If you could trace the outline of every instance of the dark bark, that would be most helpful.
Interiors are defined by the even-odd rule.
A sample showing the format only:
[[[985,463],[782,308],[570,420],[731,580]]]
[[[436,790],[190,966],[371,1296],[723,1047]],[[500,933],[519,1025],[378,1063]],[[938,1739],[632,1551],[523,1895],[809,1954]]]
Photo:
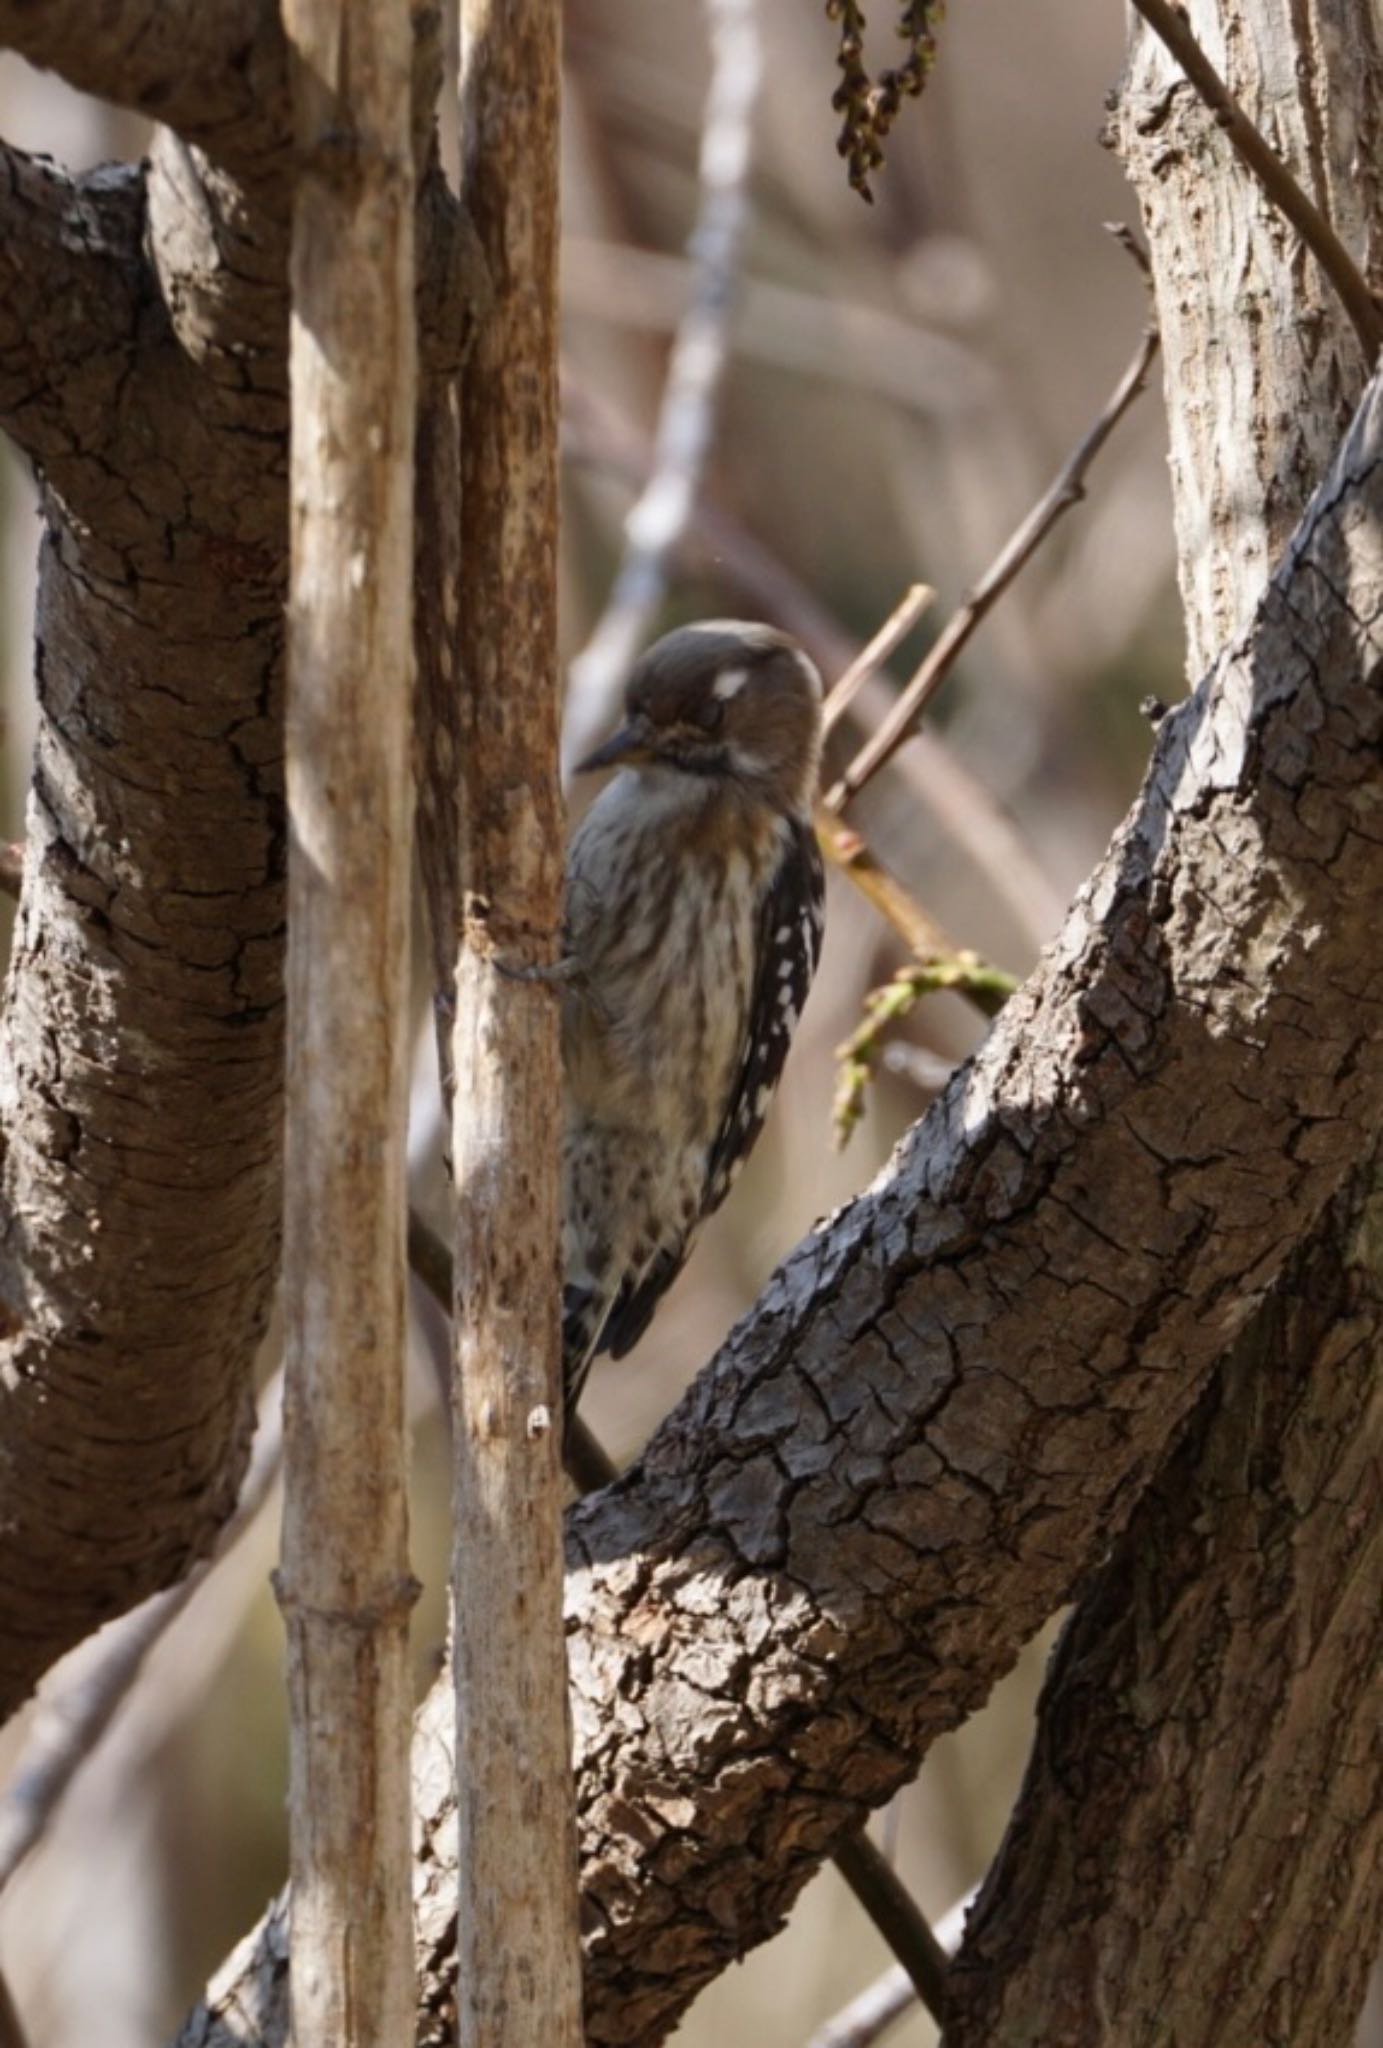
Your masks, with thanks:
[[[1041,1701],[1039,1739],[1018,1808],[950,1976],[947,2048],[1091,2048],[1106,2041],[1124,2048],[1217,2048],[1225,2042],[1340,2048],[1350,2041],[1383,1929],[1383,1775],[1377,1691],[1383,1548],[1378,1462],[1383,1378],[1383,1161],[1375,1160],[1341,1193],[1238,1344],[1064,1635]]]
[[[281,1193],[283,860],[281,687],[287,460],[285,195],[263,182],[254,193],[169,130],[159,130],[148,165],[72,178],[10,152],[0,193],[6,291],[0,308],[0,421],[41,466],[44,488],[36,674],[40,716],[24,890],[0,1024],[4,1165],[0,1196],[0,1534],[12,1563],[0,1586],[0,1717],[12,1710],[56,1656],[108,1617],[183,1574],[232,1509],[251,1425],[251,1373],[276,1274]],[[434,166],[419,214],[420,293],[434,378],[456,367],[475,270],[454,204]],[[436,51],[419,40],[418,72],[436,71]]]
[[[1383,788],[1379,624],[1383,585],[1383,395],[1375,388],[1245,641],[1161,727],[1145,793],[1036,975],[878,1184],[800,1247],[630,1475],[571,1515],[568,1611],[579,1764],[590,2039],[652,2044],[727,1961],[773,1931],[802,1885],[848,1829],[913,1773],[928,1742],[976,1705],[1025,1640],[1106,1550],[1209,1377],[1337,1188],[1352,1156],[1340,1133],[1376,1129],[1383,1114],[1382,974],[1371,938],[1383,853],[1373,822]],[[444,1687],[423,1712],[414,1781],[424,1827],[418,1901],[424,2007],[419,2039],[444,2040],[453,1949],[447,1705]],[[274,1919],[228,1966],[180,2037],[185,2048],[283,2039],[283,1988]]]
[[[70,84],[167,124],[244,174],[277,173],[291,130],[287,48],[276,0],[110,0],[0,0],[0,46],[12,48],[36,65],[57,70]]]
[[[276,1272],[280,1160],[282,864],[279,703],[284,506],[283,245],[273,216],[246,217],[237,189],[165,135],[146,173],[103,173],[67,189],[65,203],[91,253],[77,324],[66,324],[57,287],[47,323],[23,338],[30,360],[5,391],[6,422],[42,461],[45,479],[36,658],[39,722],[23,897],[0,1022],[0,1099],[4,1121],[0,1498],[8,1569],[0,1586],[0,1713],[11,1711],[54,1657],[104,1619],[185,1572],[231,1510],[252,1424],[250,1375]],[[5,253],[43,279],[55,235],[50,207],[39,203]],[[58,203],[57,173],[38,172],[39,198]]]

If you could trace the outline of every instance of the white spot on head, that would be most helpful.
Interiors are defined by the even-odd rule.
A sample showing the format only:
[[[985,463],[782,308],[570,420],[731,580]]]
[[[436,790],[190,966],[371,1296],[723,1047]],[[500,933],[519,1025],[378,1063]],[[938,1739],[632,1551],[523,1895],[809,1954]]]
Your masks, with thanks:
[[[739,693],[748,679],[748,670],[742,666],[721,671],[717,676],[712,687],[713,696],[722,701],[729,701]]]

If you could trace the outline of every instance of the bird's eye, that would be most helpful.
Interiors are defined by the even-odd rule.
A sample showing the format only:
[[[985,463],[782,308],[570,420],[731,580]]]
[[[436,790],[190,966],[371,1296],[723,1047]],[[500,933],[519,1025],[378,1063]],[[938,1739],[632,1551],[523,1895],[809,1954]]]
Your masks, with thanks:
[[[696,723],[707,733],[717,732],[723,722],[725,707],[724,700],[712,694],[702,699],[695,713]]]

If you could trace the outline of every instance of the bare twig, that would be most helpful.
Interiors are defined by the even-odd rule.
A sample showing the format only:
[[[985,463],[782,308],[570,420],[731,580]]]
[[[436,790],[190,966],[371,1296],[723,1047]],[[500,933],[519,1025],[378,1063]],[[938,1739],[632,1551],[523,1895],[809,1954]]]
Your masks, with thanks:
[[[823,706],[823,731],[827,736],[848,710],[861,689],[886,663],[935,599],[936,592],[926,584],[917,583],[912,585],[866,646],[858,653],[830,690]]]
[[[1260,184],[1266,195],[1296,230],[1335,289],[1357,333],[1370,366],[1383,346],[1383,313],[1350,254],[1327,219],[1300,186],[1285,163],[1239,105],[1197,39],[1184,9],[1168,0],[1133,0],[1136,9],[1173,55],[1223,131],[1232,149]]]
[[[694,275],[693,298],[677,330],[657,428],[652,473],[626,520],[626,548],[608,602],[586,646],[569,670],[563,757],[567,768],[583,757],[610,722],[619,690],[652,624],[664,592],[666,563],[687,529],[697,497],[714,426],[716,401],[729,351],[728,324],[734,298],[735,275],[747,216],[753,113],[763,66],[756,0],[706,0],[713,70],[705,107],[699,162],[700,204],[688,252]]]
[[[964,603],[951,618],[881,725],[856,755],[825,799],[827,808],[839,812],[893,756],[908,737],[924,709],[985,616],[1066,511],[1085,496],[1084,480],[1089,466],[1145,384],[1160,342],[1155,326],[1146,329],[1131,360],[1096,421],[1071,452],[1045,494],[1024,519]]]
[[[812,2035],[808,2048],[869,2048],[911,2007],[918,1994],[913,1981],[901,1964],[895,1964],[885,1971]],[[973,1889],[945,1914],[933,1929],[934,1939],[947,1962],[956,1953],[962,1936],[967,1912],[976,1895]]]
[[[413,1707],[407,1619],[418,1589],[408,1570],[403,1219],[407,1040],[407,935],[412,821],[409,696],[412,662],[412,522],[416,379],[411,21],[402,0],[287,0],[284,24],[295,59],[297,164],[292,270],[292,561],[286,763],[290,820],[285,1218],[286,1481],[282,1565],[275,1579],[288,1637],[293,2038],[297,2048],[382,2048],[411,2034],[415,2017],[409,1755]]]
[[[195,1566],[181,1584],[151,1598],[133,1612],[108,1625],[91,1662],[70,1685],[40,1698],[32,1727],[0,1800],[0,1888],[1,1892],[46,1830],[76,1773],[96,1749],[152,1651],[222,1560],[257,1519],[282,1466],[281,1374],[276,1374],[264,1390],[254,1447],[235,1513],[223,1528],[212,1556]]]
[[[948,990],[965,997],[987,1017],[995,1017],[1018,985],[1016,978],[991,965],[972,952],[960,952],[924,963],[911,963],[899,969],[890,982],[865,997],[863,1021],[837,1052],[840,1067],[831,1116],[837,1147],[844,1147],[863,1114],[865,1096],[882,1052],[886,1027],[905,1018],[925,995]]]
[[[867,898],[904,941],[917,961],[924,964],[957,958],[964,951],[875,854],[858,831],[819,805],[815,815],[817,837],[827,858]]]

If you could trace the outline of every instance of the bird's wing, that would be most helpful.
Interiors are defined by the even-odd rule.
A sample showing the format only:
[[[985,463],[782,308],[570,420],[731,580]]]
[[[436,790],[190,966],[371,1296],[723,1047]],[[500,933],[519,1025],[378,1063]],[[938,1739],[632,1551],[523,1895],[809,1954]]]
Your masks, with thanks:
[[[811,823],[790,818],[788,840],[759,912],[754,979],[745,1024],[742,1054],[710,1152],[700,1211],[684,1238],[659,1249],[643,1272],[622,1287],[600,1332],[599,1349],[618,1359],[628,1352],[647,1328],[658,1302],[684,1264],[698,1226],[720,1206],[759,1135],[782,1071],[796,1024],[805,1004],[820,954],[824,922],[824,871]]]

